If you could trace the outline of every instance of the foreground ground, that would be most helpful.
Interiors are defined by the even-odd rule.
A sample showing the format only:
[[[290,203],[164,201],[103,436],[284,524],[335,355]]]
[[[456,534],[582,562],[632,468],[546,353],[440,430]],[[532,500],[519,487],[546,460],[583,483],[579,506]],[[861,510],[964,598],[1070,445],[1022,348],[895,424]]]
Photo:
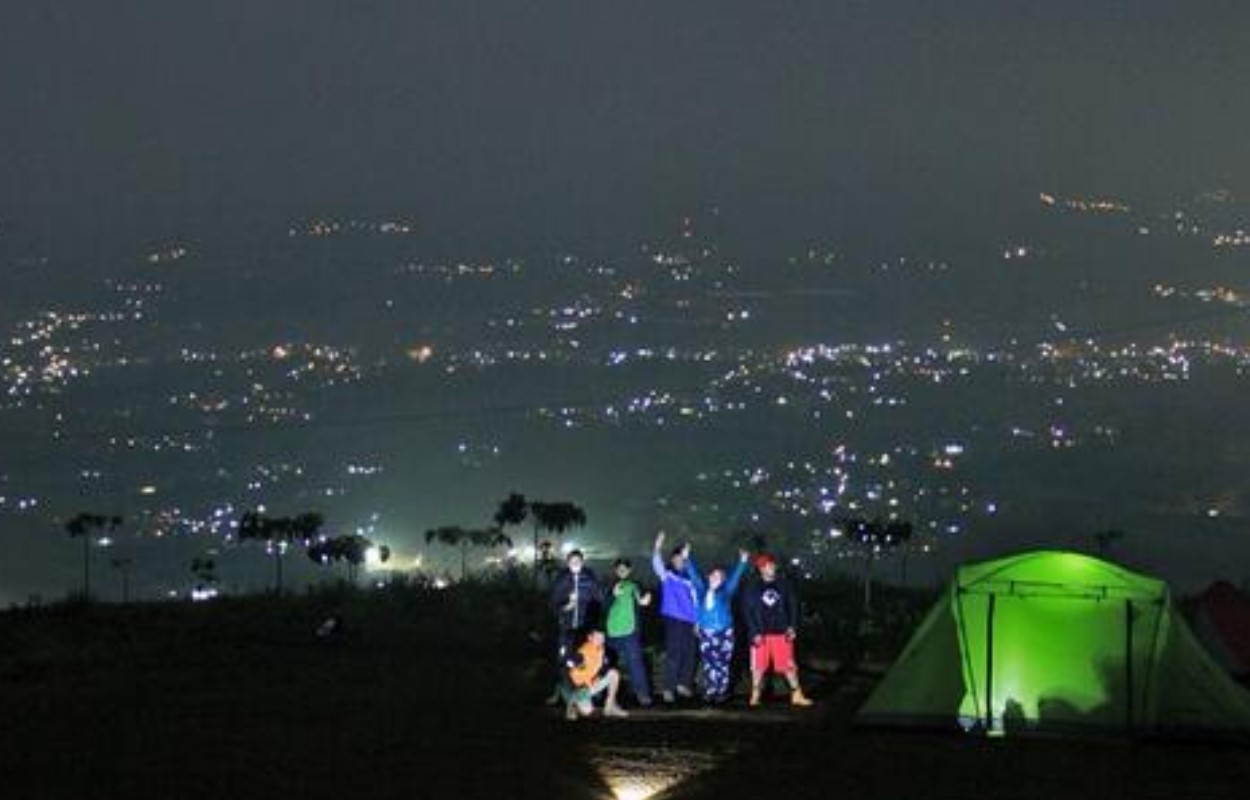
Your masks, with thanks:
[[[1236,747],[1115,742],[987,741],[955,736],[881,734],[851,730],[850,719],[874,678],[852,666],[830,669],[838,643],[816,636],[811,650],[831,649],[812,677],[819,707],[801,713],[776,704],[766,709],[652,711],[611,723],[593,719],[570,725],[540,702],[545,683],[542,642],[533,635],[541,607],[516,587],[473,587],[443,592],[407,589],[364,595],[343,591],[279,600],[258,598],[195,606],[64,608],[0,615],[0,797],[99,800],[293,798],[677,798],[838,797],[871,800],[878,798],[1244,798],[1250,795],[1250,751]],[[312,632],[329,613],[342,613],[348,628],[337,640],[319,640]],[[827,617],[816,624],[835,630],[839,623]]]

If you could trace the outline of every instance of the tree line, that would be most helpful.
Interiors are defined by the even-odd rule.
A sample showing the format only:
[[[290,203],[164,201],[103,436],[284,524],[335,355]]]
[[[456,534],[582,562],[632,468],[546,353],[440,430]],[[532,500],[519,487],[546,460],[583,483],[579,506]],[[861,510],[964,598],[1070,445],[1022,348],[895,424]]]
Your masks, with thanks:
[[[533,542],[532,565],[535,577],[556,565],[565,533],[588,524],[585,509],[571,501],[544,501],[527,499],[523,494],[513,492],[499,502],[489,522],[484,526],[442,525],[424,531],[425,543],[458,549],[461,580],[469,576],[468,554],[471,548],[513,549],[513,538],[505,531],[530,522]],[[380,564],[390,561],[391,549],[359,534],[329,536],[324,532],[325,516],[313,511],[287,516],[274,516],[257,509],[246,511],[239,520],[235,535],[240,542],[263,545],[266,556],[273,559],[272,590],[281,593],[284,589],[287,551],[299,548],[317,566],[344,565],[353,584],[372,551]],[[81,511],[64,523],[64,531],[74,540],[81,541],[81,597],[89,601],[92,591],[92,546],[121,529],[125,521],[121,514]],[[216,560],[207,556],[196,556],[188,565],[198,588],[214,588],[219,581]],[[116,558],[110,561],[122,580],[121,600],[129,601],[129,574],[133,561],[128,558]],[[555,540],[540,537],[545,532]]]

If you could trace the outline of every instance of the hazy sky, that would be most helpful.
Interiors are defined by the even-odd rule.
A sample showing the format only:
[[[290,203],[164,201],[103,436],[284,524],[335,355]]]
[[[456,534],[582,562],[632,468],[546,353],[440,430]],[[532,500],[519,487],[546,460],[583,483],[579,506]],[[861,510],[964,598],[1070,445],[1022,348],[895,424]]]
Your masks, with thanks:
[[[464,245],[464,256],[586,242],[606,249],[671,227],[676,214],[715,204],[729,208],[735,235],[776,255],[795,237],[834,243],[854,234],[885,242],[890,253],[949,255],[941,238],[985,230],[994,257],[1020,208],[1038,216],[1037,192],[1121,196],[1152,210],[1218,187],[1250,195],[1250,1],[1065,0],[827,0],[603,1],[227,0],[1,0],[0,5],[0,256],[31,246],[84,252],[76,291],[98,291],[102,274],[176,238],[231,247],[231,234],[254,226],[272,236],[293,219],[319,215],[411,218],[420,226],[413,246]],[[1121,250],[1113,260],[1095,249],[1038,273],[1037,283],[1116,270],[1142,281],[1139,251]],[[1027,293],[1036,283],[998,283],[1018,303],[1001,308],[1003,316],[1048,301]],[[308,266],[301,258],[263,260],[243,245],[241,264],[268,263],[279,278]],[[39,543],[72,581],[78,574],[60,535]],[[885,324],[909,318],[906,292],[891,297]],[[100,257],[107,236],[125,248],[129,260]],[[1132,245],[1159,249],[1151,264],[1174,265],[1155,238]],[[334,316],[291,313],[280,324]],[[226,291],[255,292],[253,284],[222,282]],[[7,581],[26,566],[14,560]]]
[[[0,5],[0,224],[43,233],[103,229],[148,236],[180,233],[219,221],[281,220],[314,212],[404,213],[470,236],[482,231],[508,239],[607,230],[696,203],[721,202],[750,208],[778,222],[818,228],[831,217],[898,208],[910,214],[928,202],[1054,188],[1063,191],[1187,194],[1220,186],[1250,191],[1249,3],[1128,0],[1038,3],[1003,0],[620,2],[450,2],[321,0],[96,2],[16,0]]]

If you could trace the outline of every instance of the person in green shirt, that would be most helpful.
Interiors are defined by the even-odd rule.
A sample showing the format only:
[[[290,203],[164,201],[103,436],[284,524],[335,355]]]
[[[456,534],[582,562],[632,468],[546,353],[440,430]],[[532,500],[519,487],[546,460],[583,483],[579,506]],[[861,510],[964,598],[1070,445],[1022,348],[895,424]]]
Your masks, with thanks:
[[[615,581],[608,595],[609,604],[606,623],[607,644],[618,664],[625,668],[634,694],[640,706],[650,706],[652,702],[646,665],[642,648],[639,609],[651,605],[651,595],[631,579],[632,565],[627,558],[619,558],[614,564]]]

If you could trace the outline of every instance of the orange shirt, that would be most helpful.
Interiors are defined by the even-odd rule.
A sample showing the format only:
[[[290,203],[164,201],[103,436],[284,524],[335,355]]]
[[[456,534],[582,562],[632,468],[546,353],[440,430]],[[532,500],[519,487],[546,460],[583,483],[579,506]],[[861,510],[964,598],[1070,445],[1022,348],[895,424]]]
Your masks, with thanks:
[[[575,687],[590,687],[598,676],[604,664],[605,651],[603,646],[588,641],[577,650],[582,660],[579,664],[570,668],[569,673],[570,680]]]

